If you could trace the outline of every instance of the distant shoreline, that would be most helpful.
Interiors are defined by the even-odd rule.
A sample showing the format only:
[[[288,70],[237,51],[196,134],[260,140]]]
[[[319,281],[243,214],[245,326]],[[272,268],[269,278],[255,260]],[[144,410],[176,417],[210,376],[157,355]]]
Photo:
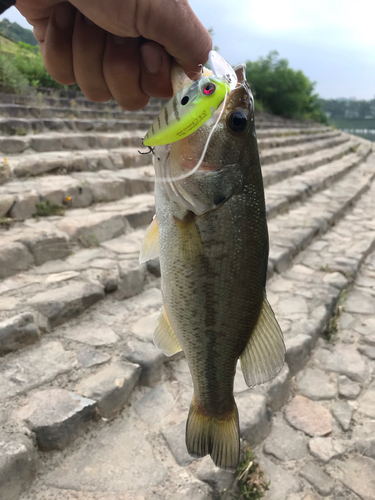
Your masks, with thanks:
[[[369,140],[375,142],[375,119],[348,119],[340,118],[332,119],[332,117],[329,121],[330,125],[332,125],[341,130],[364,138]]]

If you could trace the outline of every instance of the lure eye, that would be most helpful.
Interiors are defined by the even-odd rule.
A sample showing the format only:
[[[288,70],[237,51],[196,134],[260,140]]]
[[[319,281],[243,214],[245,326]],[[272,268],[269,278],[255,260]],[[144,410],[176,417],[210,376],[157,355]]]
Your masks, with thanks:
[[[247,116],[244,112],[240,110],[236,110],[230,115],[228,123],[232,131],[237,132],[241,132],[246,128],[247,122]]]
[[[189,102],[189,98],[187,95],[183,97],[181,101],[181,105],[185,105]]]
[[[210,95],[214,93],[216,89],[215,85],[213,83],[209,83],[204,87],[203,92],[206,95]]]

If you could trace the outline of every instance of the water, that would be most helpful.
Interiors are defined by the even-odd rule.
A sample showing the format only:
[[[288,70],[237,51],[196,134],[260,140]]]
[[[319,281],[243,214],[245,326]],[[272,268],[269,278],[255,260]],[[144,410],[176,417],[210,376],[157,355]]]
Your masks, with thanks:
[[[339,129],[345,132],[350,133],[362,137],[371,141],[375,142],[375,119],[331,119],[330,124],[335,126]]]

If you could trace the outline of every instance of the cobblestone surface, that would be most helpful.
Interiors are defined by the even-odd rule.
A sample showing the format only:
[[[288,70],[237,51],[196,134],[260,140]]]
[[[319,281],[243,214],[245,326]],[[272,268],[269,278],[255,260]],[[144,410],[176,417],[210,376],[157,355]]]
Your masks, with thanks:
[[[138,155],[139,140],[160,107],[156,101],[145,111],[125,114],[114,103],[92,104],[78,94],[67,97],[41,96],[41,102],[32,102],[23,96],[0,96],[0,149],[7,160],[0,163],[0,315],[0,500],[146,500],[218,500],[223,489],[231,489],[233,474],[215,468],[209,457],[200,460],[190,457],[185,450],[185,425],[192,394],[191,376],[182,353],[167,359],[152,343],[154,326],[162,305],[158,261],[147,266],[138,264],[138,254],[145,230],[154,213],[153,174],[149,157]],[[256,118],[266,194],[270,239],[268,297],[283,330],[287,349],[286,364],[278,376],[268,384],[248,390],[238,366],[234,389],[240,415],[241,437],[251,445],[270,485],[265,500],[372,500],[375,496],[375,381],[375,297],[375,159],[369,142],[323,127],[261,115]],[[63,206],[64,213],[33,217],[39,205],[47,202]]]

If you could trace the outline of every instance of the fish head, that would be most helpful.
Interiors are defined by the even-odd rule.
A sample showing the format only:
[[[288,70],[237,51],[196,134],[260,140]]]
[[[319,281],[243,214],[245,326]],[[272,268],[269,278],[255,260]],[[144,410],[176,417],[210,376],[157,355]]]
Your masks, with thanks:
[[[162,184],[167,195],[172,201],[199,215],[215,208],[225,201],[236,192],[240,192],[251,175],[251,167],[259,168],[259,160],[254,119],[254,99],[250,88],[244,78],[240,78],[236,86],[226,97],[221,105],[209,120],[208,120],[195,132],[181,140],[159,148],[155,148],[155,159],[156,181]]]

